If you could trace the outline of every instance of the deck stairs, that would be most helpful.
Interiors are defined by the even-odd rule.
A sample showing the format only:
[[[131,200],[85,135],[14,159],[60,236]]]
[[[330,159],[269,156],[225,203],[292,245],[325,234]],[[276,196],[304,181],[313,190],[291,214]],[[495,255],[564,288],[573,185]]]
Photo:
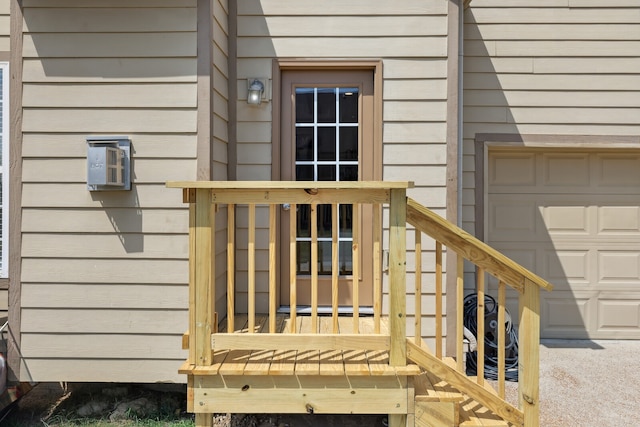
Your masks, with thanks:
[[[419,427],[470,427],[474,426],[495,427],[506,427],[511,425],[475,399],[465,394],[431,372],[421,369],[421,373],[413,377],[413,383],[415,396],[413,412],[414,416],[414,426]],[[489,382],[484,382],[484,387],[491,395],[496,395],[496,391]],[[443,362],[455,369],[456,361],[452,358],[444,358]],[[477,377],[468,377],[469,382],[477,382]]]

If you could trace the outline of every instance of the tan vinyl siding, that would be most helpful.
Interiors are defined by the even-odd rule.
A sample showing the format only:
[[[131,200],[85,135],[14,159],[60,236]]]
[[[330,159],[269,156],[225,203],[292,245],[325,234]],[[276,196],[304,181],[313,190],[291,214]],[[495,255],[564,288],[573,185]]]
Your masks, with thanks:
[[[229,148],[229,67],[229,9],[228,0],[212,0],[211,5],[212,44],[211,71],[212,86],[211,101],[212,114],[211,123],[212,129],[211,150],[212,166],[211,179],[216,180],[229,180],[228,166],[229,162],[228,152]],[[221,319],[226,313],[226,279],[227,275],[226,264],[226,245],[217,245],[216,262],[215,270],[217,286],[215,308]],[[226,240],[227,230],[227,216],[226,207],[219,210],[216,219],[216,241]]]
[[[605,1],[601,0],[528,1],[506,2],[493,0],[474,0],[465,12],[464,43],[464,171],[463,212],[464,228],[474,233],[474,138],[477,133],[503,133],[581,135],[637,135],[640,129],[640,9],[636,0]]]
[[[248,0],[238,2],[237,86],[237,179],[242,180],[271,180],[273,175],[272,165],[279,164],[279,159],[272,159],[272,145],[281,141],[271,141],[272,119],[279,116],[270,102],[255,109],[246,105],[247,77],[272,77],[272,60],[298,58],[336,60],[381,59],[383,79],[382,92],[384,125],[382,129],[383,155],[382,178],[386,180],[413,180],[417,187],[408,193],[430,207],[444,210],[446,197],[445,167],[446,163],[447,63],[447,2],[412,0],[380,1],[373,8],[368,0],[308,2],[293,2],[281,0]],[[246,300],[246,294],[239,292],[239,308]],[[408,320],[409,334],[413,333],[413,318]],[[422,298],[432,299],[428,290]],[[258,265],[265,265],[264,259]]]
[[[180,335],[187,329],[188,283],[188,212],[178,191],[165,189],[165,181],[196,179],[197,85],[196,0],[113,0],[97,3],[68,0],[24,0],[22,202],[21,353],[23,357],[20,379],[34,381],[183,382],[175,368],[187,356],[180,348]],[[129,136],[132,142],[133,186],[129,192],[89,192],[86,188],[86,136],[103,134]]]
[[[10,0],[0,0],[0,52],[8,52],[10,49],[9,43],[10,44],[9,38],[10,32]]]
[[[2,61],[8,61],[10,48],[10,0],[0,0],[0,54],[3,58]],[[0,288],[0,327],[8,319],[8,291],[6,285],[5,285]],[[3,346],[0,351],[3,351],[6,357],[6,350]],[[3,100],[8,104],[9,102],[9,97]],[[8,239],[8,236],[3,236],[4,239]],[[5,198],[8,195],[4,195]]]

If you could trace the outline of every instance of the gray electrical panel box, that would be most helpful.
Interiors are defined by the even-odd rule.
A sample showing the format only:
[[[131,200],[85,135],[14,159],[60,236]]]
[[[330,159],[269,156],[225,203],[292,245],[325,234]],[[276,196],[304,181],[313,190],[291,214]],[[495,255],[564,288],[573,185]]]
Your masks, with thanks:
[[[130,139],[126,137],[100,136],[87,137],[87,187],[89,191],[100,191],[131,190],[130,174]]]

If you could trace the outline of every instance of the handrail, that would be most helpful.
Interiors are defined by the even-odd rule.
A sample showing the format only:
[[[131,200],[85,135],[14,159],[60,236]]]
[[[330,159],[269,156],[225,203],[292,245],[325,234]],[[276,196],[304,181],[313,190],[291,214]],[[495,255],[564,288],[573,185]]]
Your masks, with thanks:
[[[407,222],[415,227],[416,274],[421,274],[422,242],[421,234],[424,233],[435,240],[436,267],[435,274],[436,313],[442,304],[442,296],[439,286],[443,274],[438,262],[443,246],[457,255],[455,276],[456,284],[455,292],[446,298],[454,297],[456,303],[455,324],[456,368],[448,366],[446,359],[441,356],[442,336],[437,332],[435,356],[421,350],[420,337],[416,337],[416,342],[408,342],[408,357],[419,365],[439,374],[445,380],[480,402],[514,425],[523,426],[537,426],[539,421],[539,385],[540,289],[553,290],[551,284],[415,201],[407,198]],[[497,339],[495,356],[498,360],[498,396],[488,395],[484,388],[485,368],[485,307],[486,284],[485,273],[495,277],[498,283],[497,325],[505,325],[506,297],[504,288],[508,285],[519,292],[518,303],[519,356],[518,361],[519,385],[519,410],[505,401],[505,371],[506,346],[505,327],[496,326]],[[475,282],[477,297],[474,319],[477,326],[476,336],[478,344],[475,361],[476,384],[466,384],[461,379],[466,371],[463,362],[463,332],[465,321],[463,314],[467,310],[466,289],[464,275],[464,259],[473,263],[477,267]],[[416,325],[420,324],[422,315],[420,304],[416,303]],[[421,281],[416,279],[416,295],[422,294]]]
[[[462,255],[467,259],[494,276],[520,292],[523,292],[525,284],[528,281],[547,291],[553,290],[553,285],[510,259],[480,240],[421,205],[413,199],[407,198],[407,222],[438,241],[449,248]]]
[[[413,182],[409,181],[170,181],[166,183],[166,187],[170,188],[213,189],[222,190],[226,189],[257,190],[280,189],[358,189],[362,190],[373,189],[405,189],[413,187]]]

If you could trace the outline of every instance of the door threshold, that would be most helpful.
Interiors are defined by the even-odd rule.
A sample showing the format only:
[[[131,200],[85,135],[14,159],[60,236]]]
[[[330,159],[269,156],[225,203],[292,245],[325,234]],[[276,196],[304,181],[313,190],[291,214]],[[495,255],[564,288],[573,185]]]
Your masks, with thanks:
[[[296,310],[296,315],[312,315],[312,310],[311,306],[298,306]],[[338,306],[338,315],[353,315],[353,306]],[[370,316],[374,316],[373,307],[359,307],[359,315]],[[321,306],[317,308],[318,315],[332,315],[332,307],[326,306]],[[278,313],[285,314],[291,314],[290,306],[280,306],[277,311]]]

